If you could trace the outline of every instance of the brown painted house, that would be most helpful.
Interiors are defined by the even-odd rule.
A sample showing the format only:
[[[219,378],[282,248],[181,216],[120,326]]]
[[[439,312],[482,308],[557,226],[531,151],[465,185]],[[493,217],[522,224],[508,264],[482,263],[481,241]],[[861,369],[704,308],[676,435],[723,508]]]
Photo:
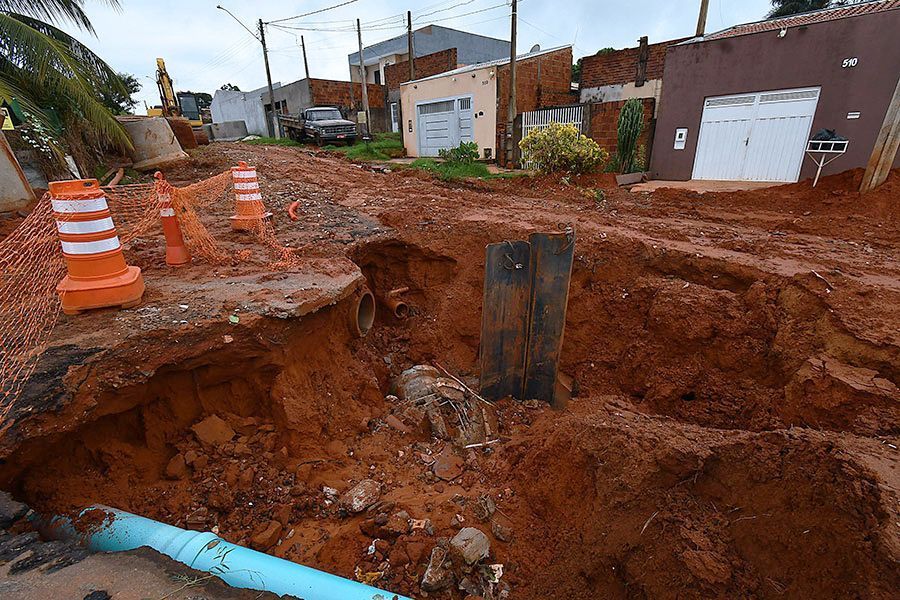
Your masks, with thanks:
[[[827,128],[850,140],[847,152],[822,171],[826,175],[866,165],[900,74],[900,0],[880,0],[742,25],[669,47],[665,60],[663,88],[654,141],[651,168],[654,178],[670,180],[706,179],[792,182],[815,175],[815,164],[804,155],[809,137]]]

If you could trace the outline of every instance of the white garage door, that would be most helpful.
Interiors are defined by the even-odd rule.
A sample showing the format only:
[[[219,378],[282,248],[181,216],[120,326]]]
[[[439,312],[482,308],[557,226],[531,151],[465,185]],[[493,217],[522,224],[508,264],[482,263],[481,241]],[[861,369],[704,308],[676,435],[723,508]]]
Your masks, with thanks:
[[[462,142],[473,141],[473,120],[472,99],[471,95],[438,101],[418,104],[417,111],[419,147],[419,155],[426,157],[437,157],[441,149],[447,149],[456,147]]]
[[[705,101],[693,171],[693,179],[794,182],[798,179],[819,96],[819,88],[804,88],[708,98]]]

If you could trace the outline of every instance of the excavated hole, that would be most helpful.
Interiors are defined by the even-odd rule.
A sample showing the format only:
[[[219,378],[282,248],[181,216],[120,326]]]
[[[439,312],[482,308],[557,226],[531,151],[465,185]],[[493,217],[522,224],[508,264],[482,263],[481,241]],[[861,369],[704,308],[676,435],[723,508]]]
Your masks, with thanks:
[[[566,590],[569,597],[668,597],[673,591],[728,590],[731,597],[790,589],[793,597],[811,597],[842,582],[891,579],[881,571],[880,542],[867,539],[884,516],[873,497],[850,492],[871,485],[865,477],[844,468],[826,442],[761,432],[793,426],[868,434],[898,430],[892,405],[845,382],[865,369],[887,380],[896,380],[889,351],[857,341],[828,320],[827,311],[794,284],[674,255],[653,258],[643,247],[600,248],[576,257],[561,370],[576,377],[582,393],[573,413],[544,413],[537,432],[526,427],[537,418],[517,405],[504,405],[509,452],[500,466],[485,464],[439,491],[417,458],[433,441],[425,431],[402,436],[383,423],[391,408],[384,400],[393,377],[412,365],[437,361],[471,380],[477,373],[483,264],[484,239],[471,239],[452,255],[390,238],[356,248],[353,255],[374,295],[360,304],[355,297],[296,322],[268,320],[235,342],[158,371],[143,383],[101,393],[88,423],[23,444],[0,468],[0,485],[43,511],[68,511],[97,501],[185,527],[217,530],[229,540],[249,545],[272,520],[282,524],[281,541],[268,552],[351,577],[372,538],[360,534],[360,518],[338,518],[322,489],[347,490],[350,482],[373,476],[396,491],[389,498],[416,518],[431,518],[441,535],[452,535],[450,517],[467,509],[451,501],[455,495],[516,492],[508,508],[517,534],[516,543],[498,550],[521,569],[509,576],[525,598],[553,597]],[[415,593],[433,540],[402,540],[408,565],[390,588]],[[235,432],[233,441],[217,446],[199,442],[191,427],[211,415],[221,416]],[[844,348],[831,375],[808,364],[834,346]],[[635,412],[626,425],[604,409],[610,397]],[[390,292],[396,291],[409,310],[405,319],[387,309]],[[838,513],[815,516],[816,506],[842,506],[853,518]],[[829,572],[820,587],[814,584],[816,568]],[[656,510],[654,530],[639,534]],[[348,322],[370,332],[360,340]],[[709,433],[704,427],[743,431]],[[673,417],[661,423],[646,414]],[[723,434],[741,438],[723,445]]]

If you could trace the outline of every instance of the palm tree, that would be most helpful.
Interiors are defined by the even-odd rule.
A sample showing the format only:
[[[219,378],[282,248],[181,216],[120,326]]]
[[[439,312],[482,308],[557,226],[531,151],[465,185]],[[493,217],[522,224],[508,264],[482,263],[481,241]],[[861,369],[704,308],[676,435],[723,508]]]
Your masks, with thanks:
[[[129,95],[125,84],[115,71],[87,47],[54,25],[63,22],[73,23],[81,30],[96,34],[83,8],[84,0],[0,0],[0,100],[11,102],[13,98],[45,129],[52,130],[59,126],[54,113],[70,123],[77,122],[90,128],[101,138],[118,146],[131,147],[131,142],[123,128],[101,101],[102,90]],[[113,7],[119,9],[119,0],[102,0]]]
[[[848,0],[772,0],[773,9],[768,14],[768,18],[775,18],[824,9],[837,6],[842,6],[852,2]]]

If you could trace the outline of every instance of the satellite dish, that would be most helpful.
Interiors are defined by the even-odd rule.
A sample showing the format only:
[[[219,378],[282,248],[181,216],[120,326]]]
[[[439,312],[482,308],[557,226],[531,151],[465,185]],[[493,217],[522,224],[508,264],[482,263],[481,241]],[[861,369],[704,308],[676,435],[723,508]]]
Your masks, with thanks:
[[[537,52],[541,50],[541,48],[539,44],[536,44],[531,48],[530,53],[532,53]]]

